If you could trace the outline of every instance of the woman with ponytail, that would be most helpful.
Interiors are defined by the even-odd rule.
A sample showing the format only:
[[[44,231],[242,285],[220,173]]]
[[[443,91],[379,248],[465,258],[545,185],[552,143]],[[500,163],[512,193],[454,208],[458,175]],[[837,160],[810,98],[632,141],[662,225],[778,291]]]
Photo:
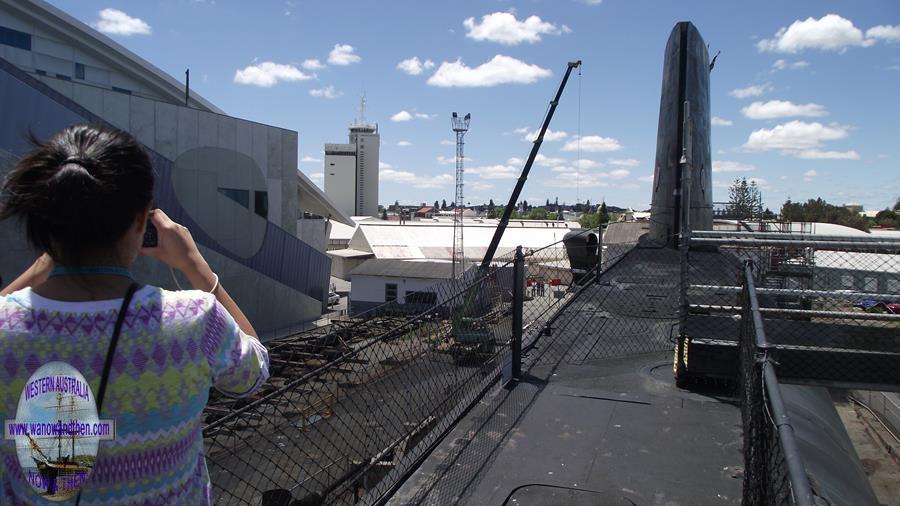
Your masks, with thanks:
[[[0,218],[21,221],[28,241],[41,255],[30,268],[0,292],[0,411],[7,431],[0,447],[0,504],[57,504],[62,499],[84,504],[211,504],[210,483],[203,455],[202,414],[211,386],[231,396],[247,396],[268,378],[268,355],[251,325],[202,256],[187,229],[169,219],[162,210],[152,208],[153,172],[148,156],[128,133],[99,127],[78,124],[63,130],[45,142],[34,141],[34,148],[11,169],[0,187]],[[173,292],[135,282],[129,269],[140,254],[150,256],[183,273],[195,289]],[[157,229],[157,245],[145,248],[143,239],[149,222]],[[55,414],[69,402],[73,408],[58,425]]]

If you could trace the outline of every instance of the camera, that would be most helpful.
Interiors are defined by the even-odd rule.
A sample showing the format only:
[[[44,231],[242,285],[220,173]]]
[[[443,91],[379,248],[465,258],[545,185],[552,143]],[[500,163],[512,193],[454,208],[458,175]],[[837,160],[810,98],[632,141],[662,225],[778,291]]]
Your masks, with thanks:
[[[155,226],[152,222],[148,220],[145,232],[143,238],[142,247],[154,247],[158,246],[158,234],[157,230]]]

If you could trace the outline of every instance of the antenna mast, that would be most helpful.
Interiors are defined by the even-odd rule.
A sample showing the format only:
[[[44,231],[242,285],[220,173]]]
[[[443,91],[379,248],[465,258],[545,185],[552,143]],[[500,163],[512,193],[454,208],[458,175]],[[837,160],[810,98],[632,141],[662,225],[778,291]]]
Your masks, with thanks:
[[[453,280],[461,276],[465,268],[465,262],[463,244],[463,214],[465,207],[463,192],[464,186],[464,137],[469,127],[471,115],[467,113],[462,119],[457,113],[452,112],[452,128],[456,135],[456,190],[454,212],[452,271]]]

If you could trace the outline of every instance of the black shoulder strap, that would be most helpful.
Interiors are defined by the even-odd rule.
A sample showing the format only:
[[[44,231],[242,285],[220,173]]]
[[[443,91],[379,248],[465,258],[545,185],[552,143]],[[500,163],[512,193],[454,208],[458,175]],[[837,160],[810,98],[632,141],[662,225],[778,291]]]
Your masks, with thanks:
[[[132,281],[126,292],[115,323],[102,373],[100,386],[96,397],[97,411],[98,418],[101,415],[101,409],[117,343],[119,337],[126,313],[134,294],[138,288],[138,284]],[[81,494],[81,490],[79,490],[75,502],[76,506],[80,504]]]
[[[103,369],[99,389],[96,397],[97,405],[97,412],[99,417],[103,401],[117,343],[128,307],[133,296],[138,287],[137,283],[131,283],[125,295],[116,320]]]

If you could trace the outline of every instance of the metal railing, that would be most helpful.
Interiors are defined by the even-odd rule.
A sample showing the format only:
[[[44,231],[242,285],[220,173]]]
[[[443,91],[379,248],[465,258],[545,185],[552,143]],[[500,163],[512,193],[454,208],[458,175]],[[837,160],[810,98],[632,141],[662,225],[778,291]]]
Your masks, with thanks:
[[[744,261],[751,260],[755,266],[753,276],[769,340],[778,353],[778,372],[781,382],[874,390],[900,391],[900,241],[892,238],[864,236],[820,236],[803,234],[700,231],[693,234],[682,281],[684,289],[680,348],[691,347],[696,359],[685,365],[679,352],[679,375],[683,377],[730,376],[734,369],[737,322],[734,317],[742,312],[740,273]]]
[[[744,455],[745,463],[742,504],[749,506],[762,505],[789,505],[814,506],[814,502],[809,480],[802,462],[795,437],[781,394],[773,359],[770,353],[772,346],[767,340],[753,278],[752,262],[747,261],[744,267],[740,332],[740,400],[744,438]]]
[[[438,283],[427,290],[434,295],[434,304],[389,302],[358,316],[288,338],[269,342],[271,380],[253,398],[237,401],[214,395],[207,409],[204,432],[206,456],[216,504],[291,504],[291,500],[314,504],[374,503],[394,488],[456,421],[498,380],[509,381],[521,374],[523,340],[533,340],[562,306],[573,298],[580,276],[573,275],[565,249],[558,242],[536,250],[517,250],[495,260],[488,269],[470,268],[458,279]]]

